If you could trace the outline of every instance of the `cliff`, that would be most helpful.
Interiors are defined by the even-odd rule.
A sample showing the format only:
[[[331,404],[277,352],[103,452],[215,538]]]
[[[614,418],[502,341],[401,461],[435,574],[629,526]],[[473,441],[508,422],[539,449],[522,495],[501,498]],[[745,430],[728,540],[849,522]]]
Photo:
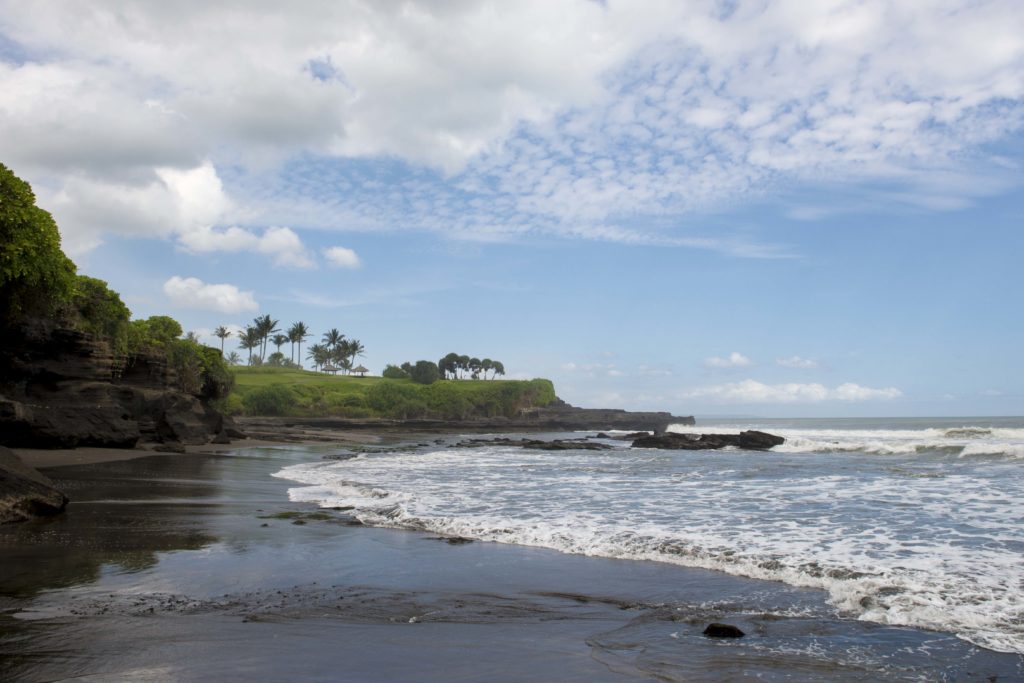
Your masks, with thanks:
[[[107,342],[48,319],[37,319],[4,331],[5,344],[0,351],[0,445],[12,447],[69,448],[80,446],[133,447],[140,441],[176,444],[199,444],[214,440],[225,441],[231,426],[220,413],[195,395],[177,390],[177,378],[164,359],[150,354],[137,357],[129,364],[115,359]]]
[[[544,431],[598,431],[602,430],[651,431],[662,434],[670,424],[695,424],[692,416],[674,416],[667,412],[632,412],[623,410],[577,408],[557,399],[546,406],[526,409],[511,417],[473,417],[465,419],[405,419],[318,417],[258,417],[238,418],[247,433],[255,438],[261,435],[280,437],[287,434],[304,435],[302,428],[319,430],[342,429],[399,429],[404,431],[445,432]]]

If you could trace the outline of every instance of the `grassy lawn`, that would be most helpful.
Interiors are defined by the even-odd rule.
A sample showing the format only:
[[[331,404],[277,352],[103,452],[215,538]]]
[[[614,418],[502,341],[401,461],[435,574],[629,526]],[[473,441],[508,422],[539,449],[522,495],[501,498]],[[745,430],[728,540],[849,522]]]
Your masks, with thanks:
[[[545,404],[554,398],[554,387],[548,380],[442,380],[426,386],[407,380],[384,379],[380,377],[334,376],[316,372],[282,368],[258,368],[236,367],[231,370],[235,378],[235,387],[226,402],[226,409],[230,414],[344,417],[357,418],[378,417],[401,418],[424,417],[454,419],[475,415],[511,415],[521,408]]]

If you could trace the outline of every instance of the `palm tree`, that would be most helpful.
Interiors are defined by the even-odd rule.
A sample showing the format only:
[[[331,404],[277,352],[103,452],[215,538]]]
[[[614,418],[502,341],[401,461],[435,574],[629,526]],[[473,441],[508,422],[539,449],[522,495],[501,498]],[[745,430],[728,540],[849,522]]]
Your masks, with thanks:
[[[479,379],[479,374],[482,368],[482,363],[479,358],[472,357],[467,365],[470,371],[472,379]]]
[[[360,341],[356,339],[349,340],[349,354],[353,360],[358,356],[364,355],[365,347]]]
[[[336,348],[345,338],[345,335],[341,334],[335,327],[322,335],[322,341],[326,347],[332,350]]]
[[[309,337],[310,333],[306,325],[302,321],[294,323],[287,331],[289,340],[293,345],[297,343],[298,345],[298,350],[299,364],[301,369],[301,360],[302,356],[301,351],[301,345],[305,338]],[[294,345],[293,348],[293,355],[292,359],[294,363]]]
[[[247,364],[252,365],[252,350],[259,346],[260,340],[259,333],[255,327],[249,326],[240,336],[239,343],[239,347],[249,351]]]
[[[329,353],[325,345],[321,344],[314,344],[307,349],[307,357],[314,362],[314,370],[318,370],[320,366],[324,364],[328,358]]]
[[[226,360],[230,365],[235,366],[240,363],[241,359],[237,352],[233,351],[227,356]]]
[[[487,372],[493,369],[493,362],[490,358],[486,358],[481,361],[481,367],[485,381],[487,378]]]
[[[279,321],[273,320],[268,314],[263,316],[259,316],[255,318],[253,327],[257,330],[260,350],[260,357],[261,361],[264,359],[268,337],[272,334],[279,331],[278,325]]]
[[[493,366],[494,376],[500,375],[505,376],[505,369],[503,365],[500,361],[493,361]]]
[[[280,353],[280,349],[283,344],[289,342],[289,336],[282,334],[275,334],[271,341],[275,346],[277,348],[277,352]]]
[[[221,325],[215,329],[213,334],[221,340],[221,351],[223,357],[224,351],[224,343],[227,337],[231,336],[232,332],[225,327],[226,326]]]

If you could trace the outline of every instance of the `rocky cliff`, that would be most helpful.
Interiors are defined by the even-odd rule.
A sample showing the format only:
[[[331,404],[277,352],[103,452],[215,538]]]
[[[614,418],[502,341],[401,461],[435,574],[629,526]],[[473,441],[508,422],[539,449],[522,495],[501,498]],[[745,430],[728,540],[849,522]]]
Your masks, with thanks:
[[[35,320],[17,328],[4,331],[4,344],[0,351],[0,445],[15,447],[64,448],[91,446],[130,448],[143,441],[178,444],[194,444],[225,439],[230,426],[221,414],[196,396],[178,391],[175,374],[161,357],[141,356],[128,363],[115,359],[107,343],[81,332],[48,320]]]

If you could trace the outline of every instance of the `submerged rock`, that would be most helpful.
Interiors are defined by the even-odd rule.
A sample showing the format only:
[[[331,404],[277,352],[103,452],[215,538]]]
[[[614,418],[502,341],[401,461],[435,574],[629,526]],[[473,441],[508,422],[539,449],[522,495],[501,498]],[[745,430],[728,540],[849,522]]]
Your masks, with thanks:
[[[703,635],[714,638],[739,638],[745,636],[744,632],[736,626],[720,623],[710,623],[703,632]]]
[[[37,517],[53,515],[63,511],[68,501],[67,497],[57,489],[51,480],[33,468],[26,465],[9,449],[0,446],[0,524],[4,523],[24,521]]]
[[[471,439],[457,443],[455,447],[466,448],[474,448],[490,446],[508,446],[536,450],[556,451],[575,450],[609,450],[614,448],[607,444],[589,442],[584,439],[576,440],[569,440],[557,439],[549,441],[533,439],[519,439],[498,438],[494,439]]]

